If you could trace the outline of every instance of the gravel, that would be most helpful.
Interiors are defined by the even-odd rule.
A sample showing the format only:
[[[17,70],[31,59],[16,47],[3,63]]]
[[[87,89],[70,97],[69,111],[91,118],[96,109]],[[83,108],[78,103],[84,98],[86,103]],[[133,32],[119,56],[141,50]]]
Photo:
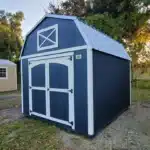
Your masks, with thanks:
[[[71,134],[61,130],[58,133],[59,138],[61,138],[64,144],[66,149],[73,150],[150,150],[150,102],[146,102],[148,103],[139,103],[133,104],[129,110],[125,112],[115,121],[108,126],[101,132],[99,132],[97,136],[91,140],[92,139],[87,139],[77,135]]]

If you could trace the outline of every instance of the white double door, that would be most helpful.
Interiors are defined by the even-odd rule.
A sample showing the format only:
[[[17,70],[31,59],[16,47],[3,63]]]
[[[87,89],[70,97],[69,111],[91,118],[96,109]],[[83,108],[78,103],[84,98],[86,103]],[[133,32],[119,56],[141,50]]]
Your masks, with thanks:
[[[70,126],[71,126],[73,130],[75,128],[74,117],[74,79],[73,60],[73,56],[68,56],[60,57],[52,56],[54,57],[41,58],[37,59],[33,59],[29,61],[29,107],[30,115],[33,115],[48,119],[56,122]]]

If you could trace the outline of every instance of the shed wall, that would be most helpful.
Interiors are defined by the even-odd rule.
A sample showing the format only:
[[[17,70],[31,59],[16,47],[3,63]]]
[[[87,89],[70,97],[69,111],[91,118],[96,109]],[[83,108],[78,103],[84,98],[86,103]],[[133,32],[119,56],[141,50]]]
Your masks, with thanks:
[[[9,91],[17,90],[17,75],[16,66],[12,66],[2,65],[4,66],[0,66],[1,67],[6,67],[8,72],[7,71],[8,74],[6,75],[8,75],[7,79],[0,79],[0,92]]]
[[[75,109],[75,131],[79,133],[85,134],[87,135],[88,128],[87,121],[88,116],[87,115],[87,51],[85,50],[74,51],[74,99],[75,105],[74,103]],[[22,62],[22,66],[23,74],[22,72],[23,82],[23,102],[24,114],[28,116],[29,114],[29,84],[28,65],[28,59],[23,59]],[[81,59],[76,59],[76,55],[80,55],[81,57]]]
[[[95,132],[101,129],[109,123],[122,112],[129,107],[130,103],[130,62],[126,60],[103,53],[93,50],[93,66],[94,90],[94,116]]]

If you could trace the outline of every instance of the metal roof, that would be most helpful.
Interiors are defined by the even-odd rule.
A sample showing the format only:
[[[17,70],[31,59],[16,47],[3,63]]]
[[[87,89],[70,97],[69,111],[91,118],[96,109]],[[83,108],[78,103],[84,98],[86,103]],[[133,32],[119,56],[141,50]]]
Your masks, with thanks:
[[[36,28],[38,24],[39,24],[47,17],[53,18],[66,19],[73,20],[77,26],[86,43],[89,47],[102,52],[116,56],[124,59],[131,60],[131,59],[128,54],[126,50],[122,44],[116,41],[110,37],[99,31],[98,31],[90,26],[86,24],[81,21],[76,17],[75,16],[57,15],[51,14],[47,14],[37,23],[27,35],[26,37]],[[24,45],[22,49],[23,52],[24,47]],[[21,53],[22,56],[22,52]]]
[[[0,59],[0,66],[3,65],[15,66],[16,64],[8,60],[4,59]]]

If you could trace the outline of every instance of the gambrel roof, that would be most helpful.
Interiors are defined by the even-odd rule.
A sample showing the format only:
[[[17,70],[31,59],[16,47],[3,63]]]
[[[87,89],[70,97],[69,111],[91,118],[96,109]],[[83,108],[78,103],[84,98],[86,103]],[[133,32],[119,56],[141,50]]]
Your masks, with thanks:
[[[44,16],[33,28],[27,35],[26,38],[46,17],[55,18],[66,19],[73,20],[75,23],[80,32],[84,39],[88,47],[89,46],[91,48],[105,53],[119,57],[124,59],[131,60],[131,59],[128,54],[126,50],[121,43],[118,42],[114,40],[108,36],[101,32],[84,23],[77,18],[78,17],[73,16],[57,15],[52,14],[48,14]],[[24,47],[24,45],[22,49],[23,52]],[[21,53],[22,56],[22,52]]]

